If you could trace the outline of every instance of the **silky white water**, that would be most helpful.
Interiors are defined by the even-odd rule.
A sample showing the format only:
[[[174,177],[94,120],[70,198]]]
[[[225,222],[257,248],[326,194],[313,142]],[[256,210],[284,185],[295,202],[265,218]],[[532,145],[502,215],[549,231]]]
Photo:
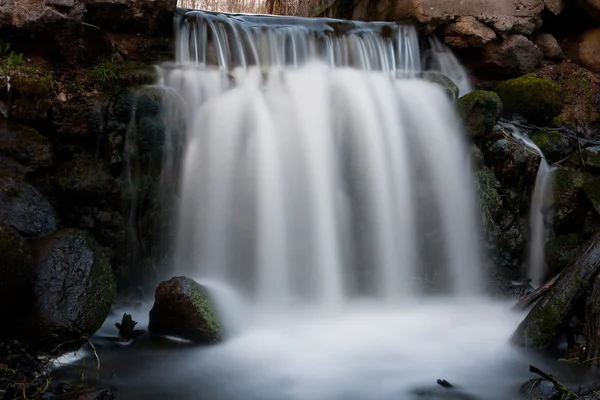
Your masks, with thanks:
[[[437,378],[447,379],[484,399],[504,399],[515,392],[517,365],[523,362],[507,342],[521,317],[508,311],[510,305],[492,302],[483,295],[485,280],[478,239],[478,216],[464,132],[444,89],[417,78],[432,56],[438,57],[437,69],[462,70],[449,51],[438,42],[423,56],[415,28],[361,23],[322,35],[324,25],[312,20],[238,16],[190,12],[178,21],[177,64],[161,66],[159,85],[176,98],[184,116],[181,129],[173,129],[167,141],[171,150],[169,165],[180,165],[177,217],[174,263],[176,273],[190,276],[206,286],[215,301],[226,331],[225,341],[219,346],[178,355],[176,376],[166,371],[174,382],[203,375],[211,399],[411,399],[418,387],[433,387]],[[180,398],[199,398],[193,392]]]
[[[511,124],[505,124],[510,130],[512,134],[540,156],[540,163],[536,177],[529,213],[529,230],[530,236],[528,244],[527,271],[527,278],[530,279],[533,286],[538,287],[543,284],[546,278],[547,268],[545,257],[545,247],[550,231],[551,227],[547,226],[552,217],[549,206],[553,201],[553,186],[554,182],[553,177],[556,168],[549,165],[541,149],[527,136],[521,133],[517,127]]]

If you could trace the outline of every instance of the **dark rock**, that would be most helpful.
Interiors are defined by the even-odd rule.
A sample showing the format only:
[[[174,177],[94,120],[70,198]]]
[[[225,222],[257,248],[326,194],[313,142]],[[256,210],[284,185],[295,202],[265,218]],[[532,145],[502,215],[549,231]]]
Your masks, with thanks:
[[[156,290],[154,306],[150,312],[149,330],[154,333],[182,338],[193,342],[205,344],[217,342],[221,340],[221,328],[211,300],[205,289],[199,284],[191,279],[184,277],[175,277],[170,280],[160,284]]]
[[[30,253],[26,246],[25,240],[13,229],[1,223],[0,224],[0,319],[4,321],[13,320],[19,314],[19,307],[22,302],[22,296],[27,287],[27,279],[31,262]],[[7,323],[0,325],[0,337],[2,337],[2,331],[9,328]]]
[[[439,72],[435,71],[425,71],[420,74],[419,77],[427,81],[435,83],[441,86],[445,91],[452,101],[457,100],[459,93],[459,89],[456,85],[450,78],[443,74]]]
[[[63,103],[59,103],[51,108],[51,121],[56,131],[60,135],[84,138],[88,133],[88,117],[96,104],[96,100],[88,96],[77,95]]]
[[[498,94],[501,99],[504,106],[504,111],[509,114],[516,113],[524,117],[530,122],[536,124],[546,124],[561,113],[563,102],[560,86],[548,79],[540,78],[530,75],[525,76],[501,82],[495,85],[494,89]]]
[[[141,152],[148,152],[160,149],[165,142],[165,126],[160,118],[147,117],[143,117],[137,125],[136,142]]]
[[[100,161],[94,159],[92,155],[85,153],[79,153],[71,160],[61,165],[55,176],[55,182],[61,194],[72,198],[72,196],[94,197],[97,199],[105,199],[110,196],[113,188],[113,178],[109,173],[106,166]]]
[[[600,177],[595,177],[588,180],[582,185],[583,192],[587,198],[593,206],[596,211],[600,214]]]
[[[20,334],[25,337],[29,346],[40,350],[49,351],[62,344],[61,351],[79,348],[82,343],[81,338],[91,336],[102,324],[108,315],[115,296],[116,288],[115,280],[110,263],[93,237],[85,231],[76,229],[64,229],[42,239],[34,246],[33,253],[32,282],[33,307],[26,315],[25,330]]]
[[[102,29],[107,29],[114,32],[130,33],[163,31],[167,32],[172,25],[172,20],[176,7],[176,0],[156,0],[152,1],[144,0],[86,0],[85,5],[86,9],[85,22],[98,26]]]
[[[554,218],[554,229],[557,234],[576,232],[580,228],[585,217],[586,212],[589,208],[583,195],[582,189],[585,182],[590,178],[584,172],[559,168],[555,173],[554,197],[555,201]]]
[[[523,384],[520,389],[520,393],[522,394],[524,399],[533,400],[559,400],[563,394],[562,391],[558,389],[554,383],[549,381],[538,379],[532,379]]]
[[[583,167],[588,168],[600,169],[600,146],[594,146],[581,149],[581,151],[577,151],[570,157],[570,161],[573,166],[579,168]]]
[[[32,186],[7,175],[0,174],[0,221],[13,228],[25,237],[34,238],[38,238],[56,230],[59,224],[58,216],[46,198],[37,190]]]
[[[543,58],[543,52],[523,35],[510,35],[500,44],[490,44],[485,47],[483,53],[484,60],[483,69],[490,73],[500,76],[509,77],[518,76],[532,72],[539,64]]]
[[[498,120],[502,111],[502,103],[500,99],[495,93],[486,91],[474,91],[458,99],[457,104],[458,109],[470,135],[474,137],[479,137],[491,132]]]
[[[585,240],[576,234],[569,234],[552,238],[547,242],[545,247],[547,263],[550,276],[554,276],[570,265],[577,261],[578,257],[583,253],[588,245]]]
[[[11,120],[2,119],[0,122],[0,168],[6,171],[21,174],[28,173],[51,165],[53,156],[52,147],[48,139],[40,134],[34,129],[26,127]]]

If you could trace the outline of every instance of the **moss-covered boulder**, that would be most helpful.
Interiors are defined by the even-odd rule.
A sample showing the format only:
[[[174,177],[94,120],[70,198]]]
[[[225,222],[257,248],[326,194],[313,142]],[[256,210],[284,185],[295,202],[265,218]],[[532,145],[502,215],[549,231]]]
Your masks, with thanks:
[[[586,202],[582,189],[589,175],[581,171],[560,168],[556,170],[554,178],[554,197],[555,201],[554,216],[554,228],[558,235],[565,233],[575,232],[580,229],[589,207]]]
[[[155,302],[150,312],[149,330],[154,333],[182,338],[197,343],[206,344],[218,342],[221,338],[221,330],[220,323],[211,300],[205,288],[190,278],[184,277],[175,277],[167,281],[161,283],[156,290],[155,297]]]
[[[518,113],[527,119],[530,123],[539,124],[546,124],[561,113],[563,102],[559,85],[547,79],[536,77],[532,75],[526,75],[521,77],[499,82],[494,86],[494,90],[499,96],[502,101],[505,113]]]
[[[459,113],[463,120],[469,134],[474,137],[479,137],[491,132],[498,121],[503,108],[503,106],[499,96],[492,92],[479,90],[469,93],[457,100],[457,105]]]
[[[536,132],[532,135],[532,139],[537,146],[541,149],[546,159],[551,162],[556,162],[566,157],[571,151],[573,146],[571,141],[564,137],[559,131],[555,130],[542,129]]]
[[[574,152],[569,158],[569,164],[577,168],[591,168],[596,170],[600,169],[600,146],[594,146],[590,147],[584,148],[579,151]]]
[[[545,247],[546,259],[549,272],[549,276],[554,276],[570,265],[577,261],[581,254],[585,251],[585,247],[588,245],[585,239],[576,234],[566,234],[549,239]]]
[[[48,352],[63,343],[61,350],[77,349],[82,344],[81,337],[89,337],[99,329],[109,313],[116,293],[116,284],[110,262],[92,235],[81,229],[63,229],[38,241],[33,248],[31,307],[26,314],[24,328],[18,337],[33,348]]]

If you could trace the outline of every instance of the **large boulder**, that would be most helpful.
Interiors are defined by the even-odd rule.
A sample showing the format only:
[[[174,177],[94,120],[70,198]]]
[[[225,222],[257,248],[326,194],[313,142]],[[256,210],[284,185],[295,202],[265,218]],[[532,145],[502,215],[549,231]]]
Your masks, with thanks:
[[[22,236],[32,238],[38,238],[54,231],[58,228],[59,222],[58,217],[53,208],[46,198],[36,189],[32,186],[9,175],[0,173],[0,221],[19,232]]]
[[[110,262],[93,237],[85,231],[77,229],[63,229],[40,240],[33,248],[32,283],[32,306],[25,316],[24,330],[20,334],[32,348],[49,351],[62,344],[61,351],[76,349],[83,343],[79,340],[83,337],[89,338],[102,324],[108,315],[116,293],[116,284]]]
[[[492,92],[479,90],[469,93],[457,100],[457,105],[459,113],[466,126],[468,133],[474,137],[480,137],[491,132],[498,121],[503,108],[502,103],[498,95]]]
[[[50,166],[53,156],[52,147],[49,140],[40,134],[34,129],[22,125],[11,120],[0,119],[0,168],[6,171],[19,174],[23,174],[31,172]]]
[[[504,106],[504,111],[510,114],[517,113],[523,116],[530,122],[536,124],[545,124],[560,114],[563,106],[563,101],[560,86],[550,80],[536,77],[532,75],[527,75],[522,77],[512,79],[501,82],[495,85],[494,89],[501,99]]]
[[[483,53],[483,61],[482,70],[486,71],[497,76],[511,77],[518,76],[532,72],[539,64],[544,56],[543,52],[524,35],[509,35],[503,42],[499,43],[490,44],[485,47]]]
[[[176,277],[161,283],[156,290],[155,297],[155,302],[150,312],[149,330],[158,334],[177,337],[197,343],[206,344],[218,342],[221,338],[221,327],[213,305],[205,288],[190,278],[184,277]]]
[[[581,44],[579,48],[579,60],[583,66],[592,71],[596,72],[600,72],[600,28],[595,28],[584,33],[581,39]]]

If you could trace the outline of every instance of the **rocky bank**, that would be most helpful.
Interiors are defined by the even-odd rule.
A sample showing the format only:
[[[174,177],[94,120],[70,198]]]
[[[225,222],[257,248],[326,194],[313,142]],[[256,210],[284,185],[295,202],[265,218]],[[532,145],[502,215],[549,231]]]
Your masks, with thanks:
[[[155,282],[168,249],[160,238],[172,230],[165,216],[173,205],[160,189],[165,173],[160,160],[168,129],[180,129],[180,118],[174,110],[165,110],[164,93],[143,85],[154,81],[153,63],[172,59],[174,0],[11,0],[0,2],[0,292],[0,317],[11,324],[0,324],[0,339],[15,338],[28,344],[25,351],[48,352],[75,349],[87,340],[106,318],[117,292],[138,294],[152,292],[143,282]],[[505,292],[504,281],[520,278],[528,239],[528,212],[540,158],[512,136],[500,119],[510,120],[531,137],[557,169],[553,204],[547,209],[553,235],[547,245],[549,278],[572,267],[595,241],[600,230],[600,45],[598,27],[600,8],[594,0],[449,1],[362,0],[357,2],[340,1],[320,11],[321,15],[359,19],[414,20],[424,33],[437,33],[474,73],[473,83],[478,90],[457,100],[457,108],[469,132],[485,242],[492,257],[488,269],[494,278],[489,287]],[[220,335],[211,316],[203,315],[190,300],[205,298],[201,287],[186,278],[174,278],[157,289],[152,330],[204,343],[217,341]],[[557,319],[552,317],[542,347],[548,347],[574,316],[597,315],[599,287],[596,270],[586,278],[589,288]],[[579,327],[588,342],[595,344],[599,333]],[[184,315],[170,315],[173,303],[193,311]],[[593,344],[580,357],[590,357],[599,351]]]

